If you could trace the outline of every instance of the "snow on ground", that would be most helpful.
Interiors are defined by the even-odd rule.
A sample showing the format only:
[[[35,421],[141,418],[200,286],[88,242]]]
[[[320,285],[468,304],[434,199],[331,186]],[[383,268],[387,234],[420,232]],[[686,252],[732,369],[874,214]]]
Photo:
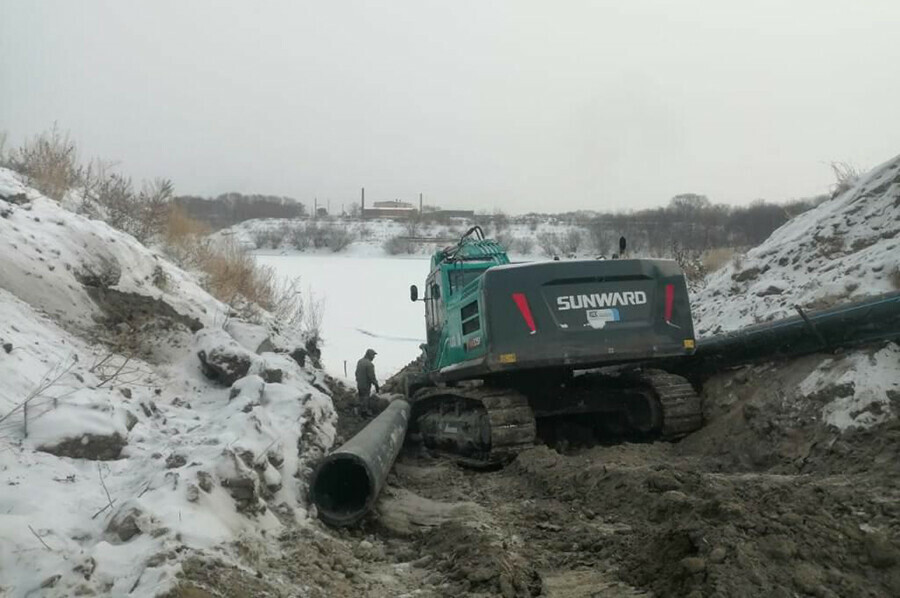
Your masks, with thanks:
[[[323,360],[325,369],[332,375],[352,382],[356,363],[370,347],[377,351],[376,374],[382,381],[420,355],[419,345],[424,342],[424,308],[422,302],[412,303],[409,298],[409,286],[414,283],[421,288],[428,273],[431,262],[423,258],[355,257],[343,255],[273,255],[257,254],[257,262],[270,267],[287,280],[300,276],[301,287],[322,300],[324,305],[323,336]],[[346,360],[347,378],[343,375]]]
[[[13,597],[91,595],[157,596],[173,584],[181,559],[197,549],[235,563],[233,541],[266,545],[286,521],[305,522],[305,486],[312,462],[333,442],[335,416],[331,400],[323,391],[324,373],[309,366],[283,335],[271,333],[274,322],[240,323],[229,309],[202,290],[193,277],[123,233],[70,212],[21,184],[12,172],[0,168],[0,466],[0,595]],[[125,338],[121,347],[97,341]]]
[[[859,178],[852,188],[833,199],[792,219],[774,232],[766,241],[712,275],[706,287],[694,299],[695,324],[700,337],[778,318],[794,315],[794,304],[810,309],[823,308],[842,302],[897,290],[900,286],[900,155]]]
[[[824,396],[828,400],[822,410],[822,420],[842,431],[852,427],[869,427],[886,421],[892,417],[892,402],[900,400],[900,347],[895,344],[889,344],[875,353],[855,352],[841,359],[827,359],[800,384],[799,391],[806,399],[813,399]]]
[[[794,218],[777,230],[762,244],[709,277],[706,287],[693,298],[695,325],[699,336],[706,336],[758,323],[795,315],[794,305],[814,310],[879,294],[900,290],[900,160],[898,156],[859,178],[849,190],[817,207]],[[822,356],[819,365],[794,388],[783,388],[783,394],[798,412],[816,412],[820,424],[842,431],[875,426],[897,416],[900,394],[900,347],[889,343],[880,347],[851,351],[834,357]],[[792,361],[778,367],[791,371]]]
[[[91,329],[102,314],[100,306],[90,297],[91,287],[106,286],[122,293],[132,293],[165,302],[186,318],[192,318],[206,325],[223,318],[227,308],[204,292],[191,276],[165,260],[162,255],[150,251],[132,237],[101,222],[94,221],[60,208],[59,204],[22,185],[12,171],[0,168],[0,196],[12,197],[22,193],[31,200],[24,205],[7,204],[3,209],[7,214],[0,219],[0,277],[3,287],[31,305],[39,308],[68,325],[83,330]]]

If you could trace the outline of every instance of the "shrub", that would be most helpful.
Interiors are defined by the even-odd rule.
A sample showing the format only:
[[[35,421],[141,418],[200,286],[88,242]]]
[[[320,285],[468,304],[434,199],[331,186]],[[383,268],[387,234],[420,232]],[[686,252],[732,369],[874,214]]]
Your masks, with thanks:
[[[291,231],[280,231],[276,229],[261,228],[253,231],[253,241],[256,248],[261,249],[266,248],[277,249],[285,239],[287,239]]]
[[[62,134],[55,123],[50,131],[44,132],[27,141],[20,147],[11,151],[5,160],[5,164],[26,177],[27,184],[35,188],[48,197],[58,201],[62,199],[66,192],[79,184],[82,180],[83,171],[78,161],[76,144],[69,137],[68,133]]]
[[[174,186],[170,180],[158,178],[150,182],[144,181],[140,191],[135,193],[131,178],[109,171],[110,165],[97,162],[87,168],[82,179],[83,193],[81,210],[93,217],[98,217],[114,227],[130,234],[143,243],[165,233],[170,209],[174,196]]]
[[[298,224],[291,229],[289,233],[289,242],[294,248],[300,251],[306,250],[310,245],[310,234],[309,230],[311,226],[316,227],[315,221],[302,224]]]
[[[534,247],[534,240],[530,237],[518,237],[514,239],[512,246],[513,251],[524,255],[530,254]]]
[[[684,273],[686,279],[691,290],[697,290],[703,282],[706,276],[707,271],[701,258],[701,254],[698,250],[688,249],[677,242],[673,242],[671,249],[672,256]]]
[[[512,235],[506,232],[498,232],[493,235],[494,240],[498,243],[507,251],[511,251],[515,240]]]
[[[549,232],[542,232],[537,235],[536,240],[544,254],[548,257],[555,257],[558,253],[557,248],[559,243],[559,239],[557,234]]]
[[[303,331],[308,335],[308,339],[312,341],[317,347],[321,339],[321,329],[324,313],[324,304],[322,300],[314,297],[311,290],[305,295],[301,292],[300,277],[275,285],[273,289],[273,304],[270,310],[280,324],[288,328]]]
[[[168,212],[163,238],[165,253],[174,261],[184,267],[204,271],[204,267],[215,249],[208,236],[210,230],[206,224],[192,218],[187,213],[182,207],[173,205]],[[226,301],[223,297],[216,296],[221,300]]]
[[[702,262],[704,267],[707,272],[711,273],[720,269],[733,259],[737,252],[736,248],[717,248],[706,251],[702,258]]]
[[[239,305],[242,299],[254,303],[267,310],[272,309],[275,304],[275,273],[271,268],[258,265],[253,257],[231,240],[217,244],[209,244],[202,252],[199,266],[204,274],[203,282],[208,291],[217,298],[231,305]]]
[[[326,234],[326,244],[332,252],[337,252],[341,251],[351,244],[355,239],[355,235],[345,226],[330,226]]]
[[[413,253],[413,244],[403,237],[396,236],[387,240],[383,245],[384,251],[390,255],[396,255],[405,253],[408,254]]]
[[[832,162],[831,167],[835,178],[835,182],[832,186],[832,198],[837,197],[851,188],[858,180],[860,176],[860,172],[858,168],[851,164],[846,162]]]
[[[582,242],[582,236],[580,231],[574,228],[570,228],[559,238],[558,243],[559,248],[565,255],[572,255],[578,252]]]
[[[161,235],[165,230],[170,206],[174,195],[174,187],[171,181],[167,179],[158,178],[150,182],[143,182],[141,190],[133,200],[133,215],[131,225],[133,235],[142,242]]]

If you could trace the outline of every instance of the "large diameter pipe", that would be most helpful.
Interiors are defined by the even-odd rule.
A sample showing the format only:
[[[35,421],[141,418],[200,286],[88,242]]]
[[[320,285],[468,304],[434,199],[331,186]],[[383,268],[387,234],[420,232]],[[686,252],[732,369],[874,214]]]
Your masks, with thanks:
[[[373,506],[385,482],[387,476],[402,446],[410,417],[410,406],[406,401],[398,399],[391,402],[388,407],[362,430],[339,448],[328,455],[319,463],[314,472],[311,487],[311,500],[316,505],[319,517],[327,524],[335,526],[348,526],[360,520]]]
[[[801,311],[799,315],[767,323],[750,326],[739,330],[700,340],[694,357],[695,361],[706,367],[722,367],[751,362],[755,360],[799,355],[883,340],[895,340],[900,338],[900,292],[893,292],[857,302],[848,303],[824,310],[806,313]]]

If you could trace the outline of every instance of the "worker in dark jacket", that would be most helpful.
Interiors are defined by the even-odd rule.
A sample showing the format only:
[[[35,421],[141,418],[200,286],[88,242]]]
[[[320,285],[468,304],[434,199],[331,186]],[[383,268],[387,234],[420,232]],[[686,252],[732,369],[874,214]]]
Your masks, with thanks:
[[[380,391],[379,384],[375,375],[375,371],[373,361],[377,352],[369,348],[363,357],[358,361],[355,374],[356,378],[357,386],[362,412],[367,415],[371,414],[372,409],[371,398],[371,386],[374,385],[376,393]]]

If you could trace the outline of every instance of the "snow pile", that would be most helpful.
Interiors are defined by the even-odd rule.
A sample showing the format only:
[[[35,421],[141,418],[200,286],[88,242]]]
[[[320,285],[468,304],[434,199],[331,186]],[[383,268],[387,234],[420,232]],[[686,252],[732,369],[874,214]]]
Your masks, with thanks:
[[[856,352],[841,359],[827,359],[799,384],[799,392],[807,399],[826,401],[821,414],[824,422],[843,431],[852,427],[866,428],[886,421],[892,417],[891,403],[900,405],[900,348],[895,344],[890,344],[871,354]]]
[[[776,231],[762,244],[710,276],[707,286],[693,300],[696,329],[700,336],[706,336],[752,324],[795,315],[794,304],[809,309],[825,308],[838,303],[897,290],[900,283],[900,155],[861,177],[850,190],[810,211],[797,216]]]
[[[94,301],[99,289],[113,291],[117,297],[123,294],[147,298],[148,302],[162,301],[185,320],[194,320],[204,327],[224,318],[228,308],[203,291],[190,275],[170,263],[160,254],[150,251],[132,237],[99,221],[90,220],[61,208],[58,203],[42,196],[32,189],[25,190],[12,171],[0,168],[0,197],[14,198],[24,196],[28,201],[15,200],[0,204],[0,267],[2,286],[24,301],[61,321],[68,327],[83,331],[89,330],[104,316],[102,302]]]
[[[335,415],[322,372],[305,364],[305,352],[269,319],[254,323],[236,321],[228,308],[201,289],[190,275],[119,231],[67,211],[58,204],[21,185],[12,172],[0,169],[0,472],[0,596],[157,595],[171,586],[184,556],[197,549],[233,562],[232,541],[265,543],[287,523],[307,520],[305,493],[311,465],[333,442]],[[148,353],[97,342],[97,338],[109,339],[108,324],[138,345],[152,345]]]

